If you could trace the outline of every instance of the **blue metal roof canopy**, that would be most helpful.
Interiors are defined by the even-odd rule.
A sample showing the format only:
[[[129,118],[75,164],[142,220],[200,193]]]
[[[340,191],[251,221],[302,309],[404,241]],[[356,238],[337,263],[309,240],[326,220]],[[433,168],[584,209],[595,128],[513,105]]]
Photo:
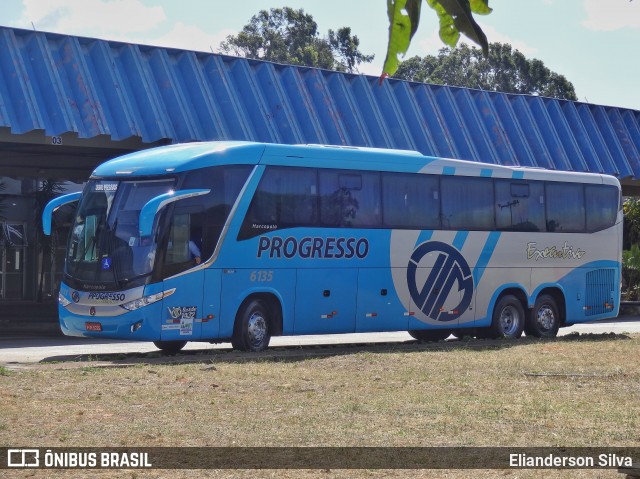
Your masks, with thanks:
[[[45,136],[59,136],[71,132],[84,139],[105,135],[116,141],[139,137],[143,143],[169,142],[174,143],[204,140],[242,140],[289,144],[304,143],[347,145],[417,150],[422,154],[493,163],[612,174],[622,178],[640,179],[640,111],[538,97],[407,82],[390,79],[379,85],[377,78],[244,59],[213,54],[139,45],[0,27],[0,127],[8,127],[15,136],[41,130]]]

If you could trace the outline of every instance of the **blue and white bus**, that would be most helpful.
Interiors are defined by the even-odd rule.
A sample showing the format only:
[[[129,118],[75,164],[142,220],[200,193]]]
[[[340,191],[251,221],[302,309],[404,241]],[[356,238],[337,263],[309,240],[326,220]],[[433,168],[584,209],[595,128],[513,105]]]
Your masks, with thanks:
[[[389,331],[407,331],[418,340],[440,340],[452,334],[486,337],[555,336],[560,326],[618,316],[620,292],[622,225],[620,182],[612,176],[493,165],[424,156],[418,152],[314,145],[299,146],[236,142],[203,142],[161,147],[133,153],[104,163],[94,171],[83,192],[57,198],[48,205],[44,220],[45,233],[50,231],[53,209],[79,199],[67,249],[64,277],[59,294],[60,326],[66,335],[153,341],[161,350],[177,351],[189,341],[230,342],[239,350],[264,351],[272,336]]]

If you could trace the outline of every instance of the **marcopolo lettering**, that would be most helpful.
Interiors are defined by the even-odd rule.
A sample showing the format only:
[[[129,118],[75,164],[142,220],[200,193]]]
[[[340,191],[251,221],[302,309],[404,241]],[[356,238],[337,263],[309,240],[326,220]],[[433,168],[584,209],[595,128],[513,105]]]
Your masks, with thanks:
[[[369,244],[368,240],[364,238],[306,237],[299,239],[292,237],[283,238],[278,236],[268,237],[262,236],[259,241],[257,253],[258,258],[268,255],[269,258],[284,258],[289,259],[297,257],[304,259],[349,259],[356,258],[363,259],[369,254]]]

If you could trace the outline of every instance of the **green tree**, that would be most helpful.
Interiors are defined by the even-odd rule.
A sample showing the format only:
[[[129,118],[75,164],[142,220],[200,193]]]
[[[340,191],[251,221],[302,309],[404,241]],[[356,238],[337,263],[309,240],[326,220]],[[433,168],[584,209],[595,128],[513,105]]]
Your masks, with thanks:
[[[313,17],[302,9],[297,10],[287,7],[261,11],[250,20],[237,35],[228,36],[220,45],[220,52],[238,56],[280,63],[309,66],[348,72],[357,72],[358,64],[371,62],[375,56],[363,54],[359,49],[359,38],[352,34],[350,27],[344,27],[334,31],[329,29],[327,37],[321,37]]]
[[[485,56],[488,55],[488,41],[486,36],[475,20],[473,14],[486,15],[493,11],[488,5],[489,0],[424,0],[435,11],[439,19],[439,34],[442,41],[451,48],[455,48],[461,33],[466,36],[481,47]],[[422,0],[387,0],[387,10],[389,21],[389,38],[386,56],[381,79],[394,74],[397,70],[402,57],[406,53],[419,24]]]
[[[439,35],[442,41],[452,49],[456,46],[461,33],[482,47],[484,54],[488,55],[488,42],[486,36],[474,19],[473,14],[487,15],[493,10],[488,6],[488,0],[424,0],[435,11],[439,19]],[[400,57],[406,53],[412,38],[418,28],[421,11],[422,0],[387,0],[387,10],[389,21],[389,38],[386,56],[381,79],[395,73],[400,62]]]
[[[543,96],[571,100],[578,100],[573,85],[563,76],[549,70],[542,61],[535,59],[527,59],[520,51],[512,49],[509,44],[491,43],[488,56],[484,56],[480,49],[463,44],[456,48],[444,48],[440,50],[438,56],[412,57],[400,65],[394,77],[406,80],[472,88],[476,89]]]
[[[624,218],[623,241],[623,249],[630,249],[633,244],[640,243],[640,198],[629,198],[624,201],[623,208]]]
[[[622,274],[622,290],[623,298],[628,301],[635,301],[640,299],[640,248],[637,243],[640,243],[640,199],[636,198],[627,198],[623,205],[624,218],[623,231]]]

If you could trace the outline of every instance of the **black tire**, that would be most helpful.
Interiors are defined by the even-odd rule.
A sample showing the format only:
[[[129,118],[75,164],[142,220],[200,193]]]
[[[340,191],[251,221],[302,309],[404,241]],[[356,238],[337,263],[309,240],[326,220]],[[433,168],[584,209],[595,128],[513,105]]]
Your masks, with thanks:
[[[553,338],[557,335],[560,324],[560,317],[558,308],[555,299],[549,295],[541,295],[537,299],[525,326],[525,331],[528,336],[547,338]]]
[[[452,331],[446,330],[410,330],[409,333],[413,338],[419,341],[428,342],[436,342],[448,338]]]
[[[496,304],[493,311],[491,326],[484,332],[483,336],[496,339],[500,338],[515,339],[521,337],[526,323],[526,317],[524,308],[518,297],[511,295],[504,295]]]
[[[232,342],[233,348],[242,351],[258,352],[266,350],[269,344],[271,336],[272,320],[270,311],[263,301],[257,299],[253,299],[245,303],[239,311],[236,317]]]
[[[173,355],[177,354],[181,350],[182,350],[187,343],[187,341],[181,341],[178,340],[174,341],[154,341],[154,345],[164,353],[169,355]]]

